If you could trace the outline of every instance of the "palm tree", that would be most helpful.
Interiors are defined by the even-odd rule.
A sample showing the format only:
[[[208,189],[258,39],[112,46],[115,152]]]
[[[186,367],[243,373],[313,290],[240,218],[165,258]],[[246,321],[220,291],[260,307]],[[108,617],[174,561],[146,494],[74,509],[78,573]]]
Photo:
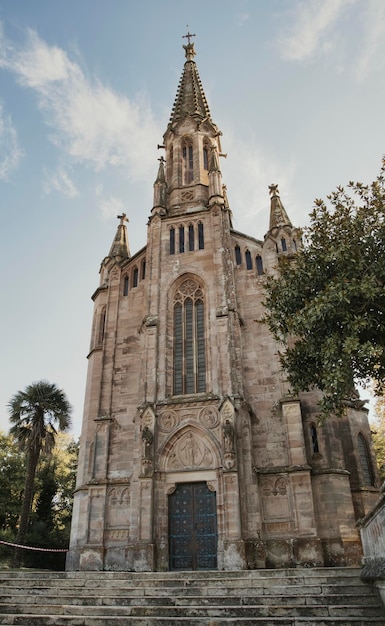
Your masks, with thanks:
[[[25,391],[19,391],[13,396],[8,404],[10,420],[13,425],[10,430],[10,434],[14,436],[18,443],[20,449],[26,452],[27,460],[27,466],[25,484],[16,543],[24,544],[34,491],[34,482],[37,466],[41,452],[50,454],[55,444],[55,439],[58,432],[67,430],[70,426],[71,422],[70,418],[71,406],[64,392],[54,384],[43,380],[27,386]],[[21,550],[15,549],[14,566],[20,566]]]

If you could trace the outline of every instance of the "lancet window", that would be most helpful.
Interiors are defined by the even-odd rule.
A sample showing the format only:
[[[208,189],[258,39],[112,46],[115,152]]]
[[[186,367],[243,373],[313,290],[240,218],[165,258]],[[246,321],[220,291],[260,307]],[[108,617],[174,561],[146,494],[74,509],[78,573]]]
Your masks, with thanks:
[[[191,140],[188,138],[183,142],[182,149],[183,175],[183,184],[187,185],[192,183],[194,179],[193,156],[193,148]]]
[[[245,254],[246,266],[247,270],[251,270],[252,268],[252,259],[251,254],[249,250],[246,250]]]
[[[184,226],[179,226],[179,252],[182,253],[185,251],[185,233]]]
[[[169,249],[170,255],[174,255],[175,253],[175,230],[172,226],[172,228],[170,228],[170,234]]]
[[[194,228],[193,224],[190,224],[188,228],[188,247],[189,251],[194,251]]]
[[[138,269],[136,266],[133,271],[133,284],[132,284],[134,288],[138,286]]]
[[[310,427],[310,433],[312,446],[312,450],[313,454],[318,454],[319,450],[318,435],[316,426],[313,423]]]
[[[173,322],[174,326],[173,369],[173,391],[175,395],[192,394],[206,391],[206,366],[205,343],[204,302],[203,290],[198,282],[190,278],[183,282],[176,293],[174,299]]]
[[[123,296],[127,296],[128,295],[129,287],[129,277],[127,274],[124,276],[123,283]]]
[[[263,266],[262,256],[258,255],[256,257],[256,264],[257,272],[258,276],[259,276],[263,275],[264,271]]]
[[[198,225],[198,248],[201,249],[199,250],[204,249],[204,227],[202,222],[199,222]]]

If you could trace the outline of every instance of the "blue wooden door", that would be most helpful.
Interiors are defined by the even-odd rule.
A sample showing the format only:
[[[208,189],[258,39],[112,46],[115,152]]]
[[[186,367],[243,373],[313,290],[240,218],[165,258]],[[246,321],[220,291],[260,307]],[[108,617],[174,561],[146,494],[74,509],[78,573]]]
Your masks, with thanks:
[[[170,570],[208,570],[217,568],[217,528],[216,493],[209,490],[206,483],[188,483],[178,485],[174,493],[169,496],[169,538]]]

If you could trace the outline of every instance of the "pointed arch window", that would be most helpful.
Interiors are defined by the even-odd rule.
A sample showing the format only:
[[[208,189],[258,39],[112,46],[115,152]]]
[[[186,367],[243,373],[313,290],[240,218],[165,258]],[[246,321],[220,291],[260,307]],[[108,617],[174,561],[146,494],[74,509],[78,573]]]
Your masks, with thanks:
[[[141,279],[144,280],[146,275],[146,259],[144,259],[142,260],[141,269]]]
[[[179,252],[182,253],[185,251],[185,230],[183,225],[179,226]]]
[[[190,224],[188,228],[188,245],[189,251],[194,251],[194,228],[193,224]]]
[[[236,245],[235,248],[235,257],[236,263],[237,265],[241,265],[242,261],[241,255],[241,251],[239,245]]]
[[[129,287],[129,277],[127,274],[124,276],[123,283],[123,296],[127,296],[128,295]]]
[[[192,143],[190,139],[186,139],[183,144],[182,149],[183,174],[183,184],[187,185],[192,183],[194,179],[193,160],[193,148]]]
[[[98,339],[98,344],[102,344],[104,340],[105,336],[106,318],[106,307],[102,307],[104,308],[101,311],[99,320]]]
[[[263,266],[262,256],[258,255],[256,257],[256,264],[257,272],[258,276],[259,276],[263,275],[264,271]]]
[[[312,450],[313,454],[319,454],[319,450],[318,435],[316,426],[313,423],[310,427],[310,433],[312,446]]]
[[[204,249],[204,227],[202,222],[199,222],[198,225],[198,248],[201,249],[199,250]]]
[[[203,149],[203,168],[208,171],[209,167],[208,166],[208,150],[207,146],[204,146]]]
[[[252,258],[251,254],[249,250],[246,250],[245,255],[246,266],[247,270],[251,270],[253,266],[252,262]]]
[[[175,253],[175,228],[171,227],[173,228],[170,228],[170,234],[169,249],[170,255],[174,255]]]
[[[133,271],[133,288],[137,287],[138,285],[138,269],[136,266]]]
[[[174,298],[174,334],[173,391],[174,395],[192,394],[206,391],[206,367],[205,344],[204,303],[203,291],[198,282],[192,279],[188,279],[181,284]]]
[[[372,463],[368,444],[365,437],[360,433],[359,433],[357,438],[358,450],[360,461],[362,475],[363,485],[366,486],[374,486],[374,475]]]
[[[282,252],[286,252],[287,250],[287,245],[286,240],[285,238],[281,238],[281,244]]]

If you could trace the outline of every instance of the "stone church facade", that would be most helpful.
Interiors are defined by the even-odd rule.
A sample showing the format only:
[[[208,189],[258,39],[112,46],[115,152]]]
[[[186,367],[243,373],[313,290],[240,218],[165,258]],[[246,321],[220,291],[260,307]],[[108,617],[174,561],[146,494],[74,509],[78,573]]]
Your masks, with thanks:
[[[222,152],[220,131],[212,119],[194,58],[194,45],[188,37],[185,62],[169,124],[165,133],[150,217],[146,247],[130,255],[125,213],[121,217],[109,254],[101,263],[100,284],[93,295],[94,313],[78,471],[67,569],[152,571],[346,565],[360,563],[361,547],[356,521],[367,513],[377,498],[378,480],[366,410],[359,400],[348,401],[343,419],[330,418],[324,426],[317,425],[316,393],[291,397],[277,358],[277,346],[262,321],[265,275],[273,271],[279,255],[293,255],[301,244],[299,231],[293,226],[283,206],[276,185],[270,187],[270,225],[263,241],[235,230],[219,163]]]

